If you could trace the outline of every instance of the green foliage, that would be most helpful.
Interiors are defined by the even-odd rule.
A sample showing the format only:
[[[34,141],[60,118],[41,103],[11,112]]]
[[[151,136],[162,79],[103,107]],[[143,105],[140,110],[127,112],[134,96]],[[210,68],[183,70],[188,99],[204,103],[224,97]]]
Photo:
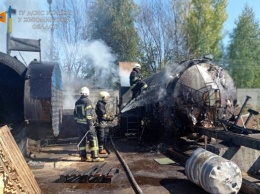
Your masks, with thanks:
[[[193,55],[197,57],[209,53],[213,54],[215,56],[221,56],[221,44],[220,46],[222,35],[221,31],[224,23],[227,18],[226,8],[227,4],[227,0],[190,0],[189,13],[187,19],[185,34],[186,34],[186,40],[187,48],[189,51],[190,55]]]
[[[118,56],[118,61],[136,61],[138,54],[138,44],[139,40],[137,32],[134,26],[136,6],[133,0],[109,0],[111,1],[103,0],[94,0],[88,12],[88,20],[89,22],[88,29],[91,39],[95,40],[102,39],[108,46],[112,48],[113,52]]]
[[[228,48],[228,52],[229,68],[232,76],[235,82],[237,87],[244,88],[251,88],[260,87],[260,79],[259,75],[260,71],[260,63],[259,65],[260,57],[260,33],[259,22],[255,21],[254,14],[253,10],[246,5],[236,24],[236,26],[231,34],[231,42]]]

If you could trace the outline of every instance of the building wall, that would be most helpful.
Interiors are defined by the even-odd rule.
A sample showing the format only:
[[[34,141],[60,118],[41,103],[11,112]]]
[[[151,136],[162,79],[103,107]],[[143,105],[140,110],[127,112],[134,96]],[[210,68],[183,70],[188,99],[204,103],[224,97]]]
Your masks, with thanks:
[[[248,105],[249,103],[255,111],[256,110],[260,111],[260,88],[252,89],[238,88],[237,91],[238,103],[240,107],[242,106],[246,98],[246,96],[250,96],[252,98],[248,101]]]

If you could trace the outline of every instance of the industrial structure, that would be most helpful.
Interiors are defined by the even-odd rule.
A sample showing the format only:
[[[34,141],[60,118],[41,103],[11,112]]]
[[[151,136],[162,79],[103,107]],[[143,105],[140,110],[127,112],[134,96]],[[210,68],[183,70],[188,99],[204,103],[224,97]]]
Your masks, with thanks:
[[[60,68],[58,63],[37,61],[32,61],[28,67],[15,58],[0,52],[0,71],[1,69],[0,88],[1,93],[0,102],[0,122],[1,126],[7,125],[14,129],[13,133],[18,133],[22,130],[21,126],[25,126],[30,131],[33,138],[36,139],[47,138],[43,135],[38,135],[39,133],[43,133],[49,136],[58,136],[59,134],[62,121],[62,80]]]
[[[204,148],[214,153],[230,160],[238,164],[242,172],[251,174],[259,172],[259,165],[256,164],[259,159],[260,143],[260,130],[247,127],[251,119],[258,116],[259,112],[250,108],[246,117],[242,119],[242,112],[245,112],[246,105],[251,97],[247,96],[242,105],[239,112],[235,112],[238,106],[237,101],[237,90],[232,79],[226,70],[217,65],[207,58],[184,61],[167,67],[159,72],[147,77],[143,81],[148,84],[148,89],[142,91],[133,99],[131,99],[131,89],[124,86],[120,88],[120,125],[128,137],[137,137],[139,142],[148,138],[153,138],[153,142],[163,142],[173,147],[182,152],[186,151],[189,146],[187,142],[197,142],[204,136]],[[216,161],[215,166],[210,163],[199,176],[206,180],[207,178],[203,172],[210,171],[221,164]],[[205,189],[213,187],[221,187],[221,185],[210,185],[209,181],[205,187],[203,180],[194,181],[192,177],[191,180]],[[237,183],[230,181],[231,190],[236,188],[235,194],[239,189],[237,181]],[[217,139],[218,144],[210,145],[207,137]],[[128,64],[128,68],[125,68],[126,64],[121,64],[120,70],[125,71],[132,68],[131,64]],[[192,169],[193,164],[189,164],[187,172]],[[230,173],[224,174],[221,177],[228,177]],[[199,178],[195,176],[197,172],[194,168],[194,177]],[[184,142],[183,139],[192,140]],[[237,177],[231,177],[240,179],[241,175]],[[237,174],[237,170],[231,173]],[[198,157],[195,162],[200,160]],[[211,193],[220,193],[216,191]],[[203,157],[207,161],[203,154]]]
[[[157,73],[143,80],[148,84],[148,89],[141,93],[134,99],[129,102],[124,101],[131,92],[125,92],[122,96],[121,101],[122,99],[121,115],[129,119],[127,115],[132,115],[133,112],[143,120],[144,126],[150,130],[154,130],[156,138],[160,134],[165,137],[174,139],[178,136],[189,133],[194,133],[197,126],[207,128],[219,126],[219,119],[228,120],[233,116],[237,100],[236,99],[236,89],[232,79],[226,71],[212,62],[211,60],[205,59],[196,59],[182,62],[182,63],[169,66]]]
[[[259,113],[251,108],[248,112],[248,116],[241,126],[242,111],[251,97],[246,98],[239,112],[235,112],[237,105],[237,90],[229,73],[207,58],[184,61],[178,64],[169,65],[164,69],[144,79],[148,86],[146,90],[140,91],[136,98],[132,99],[132,92],[127,82],[134,63],[119,63],[119,70],[122,74],[119,92],[119,99],[116,92],[112,95],[111,104],[108,108],[112,114],[119,114],[117,125],[111,131],[113,135],[114,131],[122,137],[135,138],[140,143],[150,140],[155,143],[162,142],[181,152],[187,147],[182,140],[187,139],[196,142],[205,137],[204,147],[220,157],[213,156],[220,162],[230,159],[244,172],[250,173],[259,169],[256,163],[259,157],[260,143],[258,129],[247,128],[249,121]],[[63,130],[67,132],[62,134],[62,138],[69,138],[77,136],[74,125],[72,109],[63,110],[63,91],[61,71],[58,63],[53,62],[33,61],[27,67],[17,59],[6,54],[0,52],[0,69],[1,73],[0,84],[1,95],[0,100],[0,119],[1,127],[6,125],[10,128],[16,142],[21,150],[25,150],[30,143],[26,142],[28,138],[37,142],[51,139],[58,140]],[[74,169],[70,169],[59,176],[63,183],[71,182],[87,183],[93,179],[99,178],[100,182],[111,182],[113,177],[106,173],[89,174],[90,171],[78,171]],[[193,164],[190,162],[186,170],[192,181],[209,191],[209,181],[197,183],[191,172]],[[252,157],[247,158],[246,165],[240,163],[241,154],[239,150],[231,151],[237,145],[241,151],[251,153]],[[233,177],[235,181],[229,184],[237,193],[241,184],[241,173],[238,177]],[[223,146],[227,144],[208,145],[207,137],[217,138],[223,143],[227,142],[233,145]],[[24,186],[21,190],[31,189],[40,190],[34,180],[32,186],[19,180]],[[1,144],[5,150],[2,156],[12,162],[12,158],[9,154],[4,140]],[[109,166],[109,170],[113,169],[112,174],[119,173],[113,166]],[[93,103],[99,90],[93,90]],[[224,159],[228,152],[232,152],[232,158]],[[218,163],[209,164],[213,169],[218,168]],[[94,171],[100,170],[102,165],[92,169]],[[1,163],[4,167],[8,168],[8,163]],[[6,134],[10,134],[5,126]],[[213,157],[209,152],[209,158]],[[238,172],[237,167],[234,172]]]

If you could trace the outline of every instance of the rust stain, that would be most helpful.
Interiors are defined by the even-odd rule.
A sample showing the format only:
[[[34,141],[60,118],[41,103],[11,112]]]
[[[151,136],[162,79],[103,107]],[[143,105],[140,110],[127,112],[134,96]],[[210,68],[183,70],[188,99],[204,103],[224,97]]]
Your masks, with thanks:
[[[138,62],[119,62],[119,72],[125,71],[123,72],[129,72],[129,74],[130,74],[133,68],[133,65]]]

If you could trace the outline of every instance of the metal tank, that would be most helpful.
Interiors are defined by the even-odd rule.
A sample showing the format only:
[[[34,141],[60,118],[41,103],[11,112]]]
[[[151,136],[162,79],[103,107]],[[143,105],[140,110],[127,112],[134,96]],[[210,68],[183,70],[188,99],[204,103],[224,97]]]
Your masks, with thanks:
[[[194,59],[171,65],[144,80],[148,85],[148,89],[142,92],[134,99],[127,103],[121,110],[121,114],[126,114],[132,110],[139,109],[143,118],[150,123],[151,128],[156,125],[157,130],[165,130],[193,131],[195,126],[210,127],[216,126],[219,118],[224,119],[228,119],[232,116],[234,109],[234,105],[236,102],[236,90],[233,81],[228,72],[208,59]]]
[[[62,121],[62,93],[62,80],[61,71],[58,63],[52,62],[45,62],[33,61],[28,65],[28,70],[26,74],[26,78],[24,92],[24,115],[27,126],[29,130],[29,137],[36,140],[41,139],[56,137],[59,135]]]
[[[212,194],[236,194],[240,190],[242,182],[242,176],[241,171],[237,165],[233,162],[225,159],[208,151],[201,148],[199,148],[194,151],[192,155],[187,161],[185,165],[185,173],[190,180],[201,187],[208,192]]]

